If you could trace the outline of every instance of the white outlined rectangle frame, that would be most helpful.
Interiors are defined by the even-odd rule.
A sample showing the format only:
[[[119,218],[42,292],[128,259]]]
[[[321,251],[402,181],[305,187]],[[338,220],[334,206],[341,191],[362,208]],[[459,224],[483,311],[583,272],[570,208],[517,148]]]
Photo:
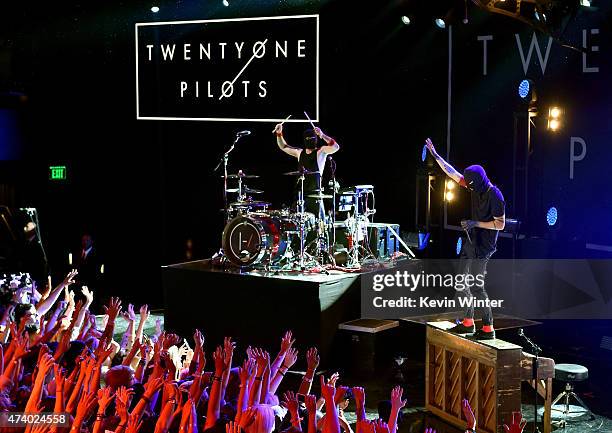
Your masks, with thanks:
[[[135,23],[136,85],[136,116],[137,120],[171,120],[194,121],[214,121],[231,122],[235,121],[250,122],[277,122],[298,123],[309,123],[308,119],[298,119],[294,118],[287,120],[283,118],[277,119],[243,118],[231,118],[223,117],[219,118],[173,117],[158,117],[140,116],[139,93],[139,70],[138,31],[139,27],[206,23],[253,21],[314,18],[316,19],[316,98],[316,109],[315,118],[311,121],[319,123],[319,58],[320,54],[319,49],[319,14],[312,14],[310,15],[298,15],[244,18],[214,19],[204,20],[171,21]]]

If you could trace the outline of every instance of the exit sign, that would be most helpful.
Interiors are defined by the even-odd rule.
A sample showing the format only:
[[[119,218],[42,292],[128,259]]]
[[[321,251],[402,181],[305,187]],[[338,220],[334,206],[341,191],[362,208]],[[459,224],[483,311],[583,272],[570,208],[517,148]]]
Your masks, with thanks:
[[[66,166],[50,166],[49,169],[49,179],[52,180],[66,180],[67,175],[67,171]]]

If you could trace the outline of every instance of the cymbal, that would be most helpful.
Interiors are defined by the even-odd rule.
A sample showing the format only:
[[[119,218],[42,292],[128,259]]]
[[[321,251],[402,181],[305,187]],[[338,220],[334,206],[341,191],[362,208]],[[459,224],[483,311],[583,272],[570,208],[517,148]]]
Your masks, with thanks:
[[[264,207],[271,206],[270,202],[251,200],[247,200],[245,201],[239,201],[231,203],[230,204],[231,207]]]
[[[245,188],[242,188],[242,192],[245,193],[260,194],[265,192],[262,190],[252,189],[247,187],[243,187]],[[231,188],[226,190],[229,193],[235,193],[239,192],[239,189],[237,188]]]
[[[240,178],[245,179],[252,179],[261,177],[258,175],[248,175],[241,172],[240,172],[236,174],[228,174],[228,179],[236,179]],[[225,176],[220,176],[223,177]]]
[[[311,171],[304,169],[302,170],[300,170],[283,173],[283,175],[294,176],[308,175],[312,175],[319,174],[319,172],[317,171]]]
[[[332,199],[333,197],[333,195],[327,194],[310,194],[305,196],[309,198],[324,199]]]

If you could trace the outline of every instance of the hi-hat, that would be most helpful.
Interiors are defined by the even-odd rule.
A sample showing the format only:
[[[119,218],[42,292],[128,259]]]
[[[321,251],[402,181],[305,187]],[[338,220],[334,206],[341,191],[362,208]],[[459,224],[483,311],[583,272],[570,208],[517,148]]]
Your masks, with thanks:
[[[226,177],[229,179],[239,179],[237,178],[246,179],[252,179],[261,177],[258,175],[249,175],[242,173],[238,173],[236,174],[230,174]],[[225,176],[220,176],[223,177]]]
[[[294,176],[308,175],[312,175],[319,174],[319,172],[317,171],[311,171],[304,169],[302,170],[300,170],[283,173],[283,175]]]
[[[309,198],[322,199],[332,199],[333,197],[333,195],[327,194],[310,194],[305,196]]]
[[[243,187],[245,188],[242,188],[242,192],[244,193],[261,194],[265,192],[262,190],[252,189],[247,187]],[[236,193],[240,192],[238,188],[230,188],[232,189],[227,189],[227,192],[230,193]]]
[[[263,201],[250,200],[247,200],[243,201],[239,201],[231,203],[230,204],[231,207],[266,207],[271,206],[271,203]]]

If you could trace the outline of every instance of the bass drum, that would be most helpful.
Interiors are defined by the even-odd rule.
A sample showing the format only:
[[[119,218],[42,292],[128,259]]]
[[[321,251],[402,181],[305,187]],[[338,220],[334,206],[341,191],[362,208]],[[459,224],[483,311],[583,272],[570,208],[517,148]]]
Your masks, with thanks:
[[[240,215],[231,220],[223,230],[222,245],[225,255],[230,262],[241,267],[249,267],[261,263],[274,263],[278,261],[284,256],[288,243],[284,232],[288,229],[286,220],[261,213],[246,215]]]

